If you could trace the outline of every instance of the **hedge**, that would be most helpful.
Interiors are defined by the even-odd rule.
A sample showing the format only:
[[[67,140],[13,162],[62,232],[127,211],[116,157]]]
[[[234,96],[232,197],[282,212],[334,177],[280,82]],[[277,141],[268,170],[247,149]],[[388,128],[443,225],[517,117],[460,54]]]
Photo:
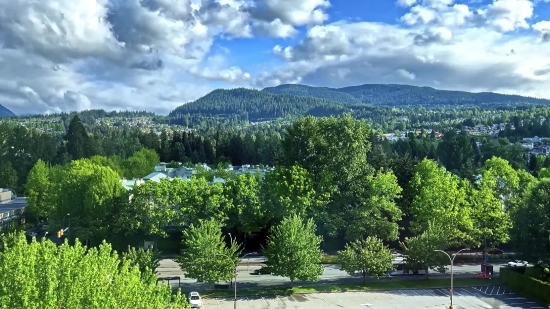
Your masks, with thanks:
[[[542,301],[547,304],[550,304],[550,284],[546,282],[529,277],[516,272],[508,268],[502,267],[500,270],[500,278],[501,282],[505,284],[512,289],[527,296],[534,298],[538,300]]]

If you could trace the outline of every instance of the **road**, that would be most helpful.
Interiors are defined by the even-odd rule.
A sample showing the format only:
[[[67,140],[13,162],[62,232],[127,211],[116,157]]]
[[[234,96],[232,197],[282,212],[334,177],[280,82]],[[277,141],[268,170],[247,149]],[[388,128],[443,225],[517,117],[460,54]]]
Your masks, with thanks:
[[[248,260],[243,260],[238,268],[238,273],[237,282],[240,288],[256,288],[285,285],[290,283],[290,279],[269,275],[257,275],[251,274],[255,270],[260,268],[259,263],[263,261],[260,257]],[[186,278],[176,262],[170,259],[162,259],[157,271],[160,278],[167,277],[180,277],[182,290],[188,290],[192,289],[201,290],[210,288],[209,284],[198,283],[193,279]],[[363,278],[359,275],[352,276],[340,270],[340,266],[336,264],[324,265],[325,269],[318,282],[313,284],[346,284],[361,283]],[[474,276],[480,273],[480,265],[455,265],[454,270],[455,276]],[[407,276],[405,277],[398,276],[380,280],[394,280],[423,279],[424,276]],[[430,276],[438,277],[449,276],[449,274],[442,274],[430,271]],[[498,273],[500,267],[505,265],[494,265],[494,273]],[[172,281],[171,284],[178,285],[177,281]],[[308,283],[298,283],[300,285],[308,285]]]

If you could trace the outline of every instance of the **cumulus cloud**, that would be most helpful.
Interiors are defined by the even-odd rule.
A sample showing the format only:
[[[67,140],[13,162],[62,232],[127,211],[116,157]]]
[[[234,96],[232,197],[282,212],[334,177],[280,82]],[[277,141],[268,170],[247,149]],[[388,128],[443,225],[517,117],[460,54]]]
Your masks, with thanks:
[[[550,45],[544,42],[550,40],[550,21],[531,22],[537,10],[535,3],[527,0],[495,0],[488,5],[458,4],[451,0],[397,0],[396,5],[410,8],[399,20],[399,24],[390,24],[367,22],[338,22],[320,25],[309,29],[304,39],[297,44],[286,46],[275,46],[273,53],[288,63],[285,67],[253,80],[257,86],[271,85],[274,79],[281,83],[299,82],[323,86],[336,87],[367,83],[401,83],[455,90],[478,91],[493,91],[545,97],[550,97],[549,74],[550,61],[547,56],[550,52]]]
[[[250,39],[257,35],[280,37],[291,37],[298,33],[296,27],[323,22],[328,16],[323,12],[329,5],[328,1],[303,1],[297,6],[290,1],[259,1],[260,5],[246,0],[58,0],[13,0],[0,5],[0,103],[18,113],[39,112],[53,112],[94,108],[146,109],[164,113],[181,104],[197,98],[213,88],[207,81],[223,82],[229,85],[248,85],[251,75],[240,68],[223,61],[224,54],[213,50],[215,40]]]
[[[177,106],[201,96],[219,86],[233,87],[246,86],[262,87],[288,83],[305,83],[314,85],[338,87],[367,83],[404,83],[474,91],[496,91],[550,97],[549,83],[550,22],[537,16],[537,1],[521,0],[496,0],[484,5],[474,1],[457,3],[452,0],[397,0],[396,5],[407,11],[401,16],[396,16],[387,23],[363,21],[356,22],[329,20],[331,6],[343,4],[326,0],[67,0],[8,0],[0,6],[0,103],[17,113],[66,111],[92,108],[148,110],[165,113]],[[232,53],[223,47],[224,42],[233,41],[243,45],[254,44],[257,37],[292,38],[301,34],[302,40],[286,40],[272,46],[272,56],[279,59],[255,66],[265,68],[259,72],[248,72],[231,61]]]

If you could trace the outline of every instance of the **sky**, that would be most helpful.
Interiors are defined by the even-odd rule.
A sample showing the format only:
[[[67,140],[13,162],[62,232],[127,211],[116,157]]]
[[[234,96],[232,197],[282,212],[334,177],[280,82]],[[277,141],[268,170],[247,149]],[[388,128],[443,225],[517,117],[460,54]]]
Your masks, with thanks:
[[[90,109],[123,110],[146,110],[164,114],[178,106],[194,100],[217,88],[258,88],[293,83],[330,87],[340,87],[370,83],[386,83],[407,84],[453,90],[498,92],[550,98],[550,0],[220,0],[9,0],[0,4],[0,103],[17,114],[44,113]]]

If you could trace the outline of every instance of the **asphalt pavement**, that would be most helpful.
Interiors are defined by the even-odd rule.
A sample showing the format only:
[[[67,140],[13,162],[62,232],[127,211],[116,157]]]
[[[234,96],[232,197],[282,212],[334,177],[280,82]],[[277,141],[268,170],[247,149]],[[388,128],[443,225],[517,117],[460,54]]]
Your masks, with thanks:
[[[450,295],[448,289],[404,289],[397,290],[358,292],[329,293],[282,295],[269,295],[237,297],[236,304],[238,308],[262,309],[269,308],[278,308],[313,309],[322,308],[326,309],[357,308],[388,309],[438,309],[450,308]],[[453,308],[458,309],[545,309],[542,305],[514,293],[501,286],[479,286],[475,287],[455,288],[453,294]],[[203,309],[233,309],[235,305],[233,297],[225,297],[223,298],[209,298],[203,299]]]
[[[259,269],[261,264],[266,258],[257,257],[243,260],[238,268],[238,273],[237,282],[240,288],[255,288],[281,286],[290,284],[290,280],[287,278],[269,275],[253,275],[254,270]],[[204,283],[198,283],[193,279],[185,278],[185,274],[181,270],[176,262],[171,259],[162,259],[157,270],[159,278],[176,277],[180,277],[180,287],[184,290],[196,289],[197,290],[204,290],[212,287]],[[295,282],[299,285],[306,285],[313,284],[317,285],[328,284],[347,284],[362,283],[362,276],[358,274],[352,276],[340,270],[340,265],[336,264],[328,264],[324,266],[324,271],[318,282],[312,283],[307,283]],[[480,273],[480,265],[454,265],[454,271],[455,277],[472,277]],[[417,276],[398,276],[381,279],[368,279],[371,280],[405,280],[424,279],[422,274]],[[430,276],[435,277],[442,277],[449,276],[451,273],[443,274],[436,272],[430,271]],[[506,265],[495,264],[494,268],[495,276],[501,267]],[[169,283],[177,286],[178,280],[173,280]]]

